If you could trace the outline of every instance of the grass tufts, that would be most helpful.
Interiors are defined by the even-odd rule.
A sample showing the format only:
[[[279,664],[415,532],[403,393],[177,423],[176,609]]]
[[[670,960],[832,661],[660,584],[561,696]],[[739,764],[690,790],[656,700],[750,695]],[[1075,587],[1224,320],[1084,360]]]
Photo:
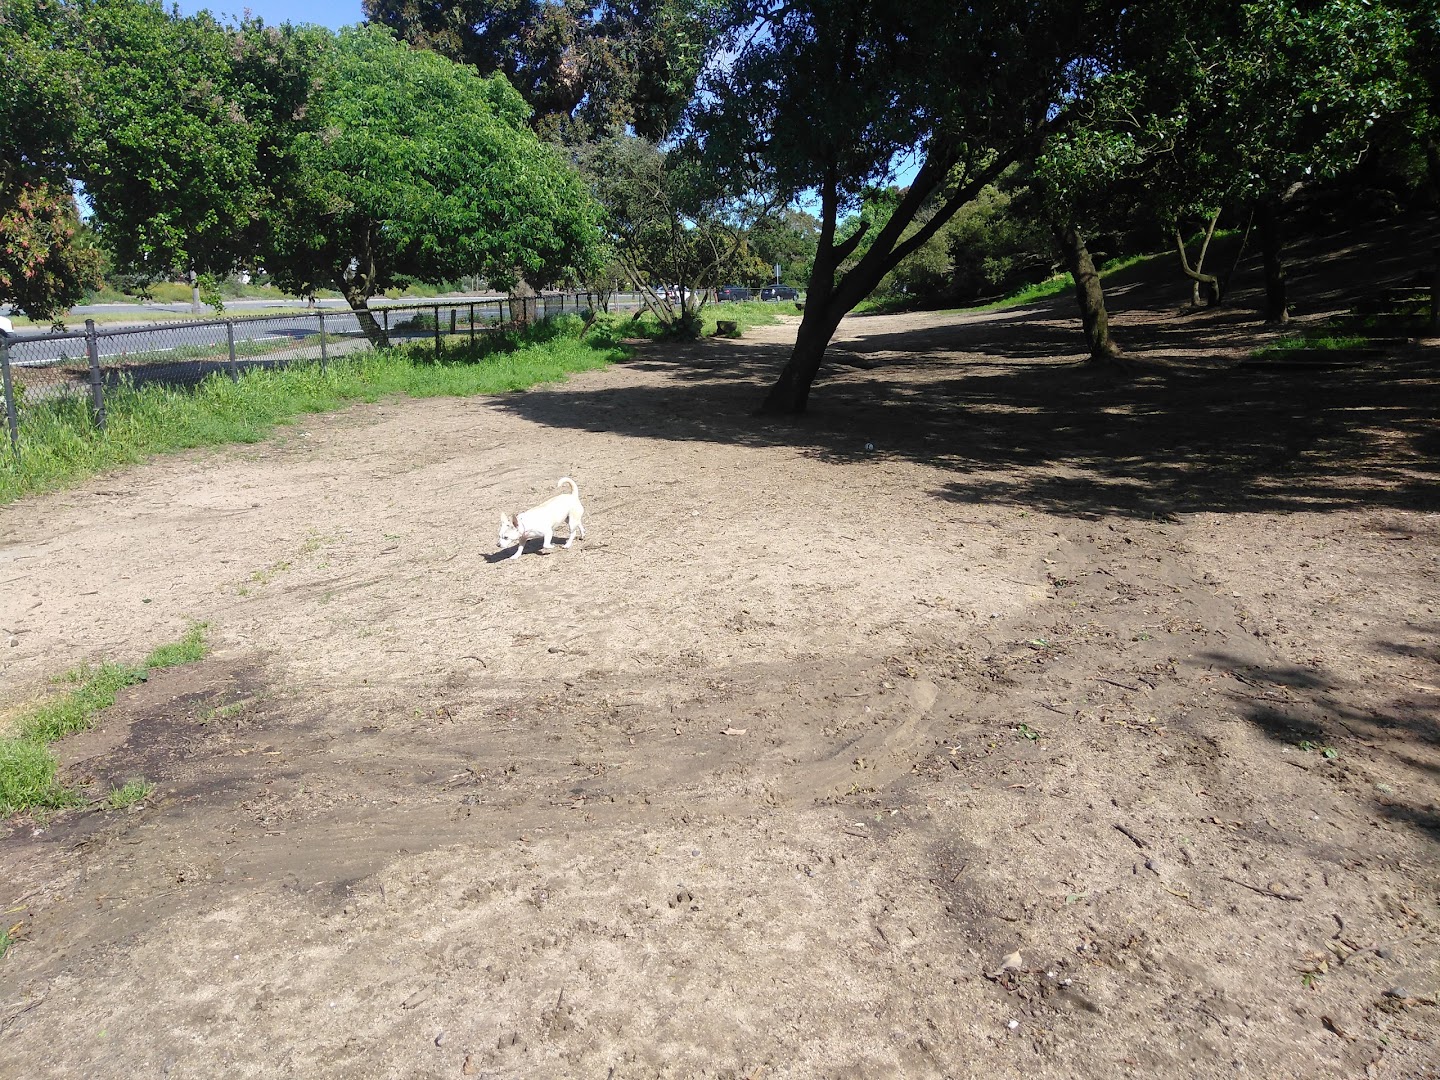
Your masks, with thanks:
[[[105,800],[106,808],[112,810],[125,809],[142,801],[149,796],[154,789],[154,785],[148,783],[142,778],[137,778],[129,781],[121,787],[110,791]]]
[[[1258,359],[1280,357],[1299,351],[1345,352],[1369,348],[1372,344],[1371,340],[1363,335],[1339,334],[1323,327],[1308,330],[1276,340],[1253,351],[1251,355]]]
[[[23,809],[44,808],[56,809],[82,802],[79,794],[61,786],[56,778],[57,762],[48,745],[70,734],[90,728],[99,713],[113,704],[120,689],[147,680],[150,670],[199,661],[208,650],[204,639],[205,624],[196,624],[180,641],[159,646],[137,667],[106,662],[97,668],[81,667],[60,678],[60,684],[72,687],[19,715],[12,725],[12,734],[0,738],[0,816],[8,816]]]
[[[207,651],[204,635],[207,625],[202,623],[193,626],[180,641],[162,645],[153,650],[143,663],[143,669],[149,670],[169,667],[196,662],[203,658]]]

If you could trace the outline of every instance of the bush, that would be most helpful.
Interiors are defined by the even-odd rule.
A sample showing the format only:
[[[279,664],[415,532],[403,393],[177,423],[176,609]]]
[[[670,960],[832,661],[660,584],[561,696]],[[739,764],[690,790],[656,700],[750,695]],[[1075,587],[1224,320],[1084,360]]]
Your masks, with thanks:
[[[587,340],[601,347],[615,347],[626,335],[626,329],[633,321],[630,317],[608,312],[596,312],[590,314],[589,327],[586,333]]]
[[[546,317],[533,324],[522,336],[525,342],[537,344],[562,339],[580,340],[586,333],[586,321],[577,313],[564,313]]]
[[[663,327],[662,335],[665,339],[690,341],[700,338],[704,331],[704,321],[699,314],[687,310],[680,314],[668,324]]]

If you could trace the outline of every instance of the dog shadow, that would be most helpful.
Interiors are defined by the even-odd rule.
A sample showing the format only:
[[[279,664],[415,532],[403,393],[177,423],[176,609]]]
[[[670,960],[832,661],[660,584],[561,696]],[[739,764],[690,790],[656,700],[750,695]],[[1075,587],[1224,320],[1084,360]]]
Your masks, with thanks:
[[[563,538],[555,537],[552,550],[548,552],[543,551],[541,547],[544,538],[535,537],[525,540],[525,554],[537,553],[542,554],[552,554],[564,548]],[[500,563],[515,557],[513,544],[484,555],[485,561],[490,564]]]

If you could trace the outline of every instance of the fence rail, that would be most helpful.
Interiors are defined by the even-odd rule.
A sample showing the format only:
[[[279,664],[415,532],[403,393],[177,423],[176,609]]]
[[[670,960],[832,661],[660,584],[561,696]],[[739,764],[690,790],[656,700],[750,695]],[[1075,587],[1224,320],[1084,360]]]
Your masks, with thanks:
[[[236,379],[247,370],[310,363],[327,364],[330,359],[372,347],[355,310],[322,309],[288,314],[168,322],[103,329],[88,319],[84,330],[0,336],[0,372],[7,429],[12,450],[19,454],[27,417],[67,399],[88,400],[91,422],[103,429],[107,394],[117,387],[153,384],[193,385],[216,373]],[[525,321],[594,308],[601,298],[589,293],[545,294],[526,301],[527,312],[512,312],[507,298],[389,303],[370,307],[368,313],[392,343],[433,340],[437,357],[447,341],[466,340],[473,346],[480,335],[514,325],[517,314]]]

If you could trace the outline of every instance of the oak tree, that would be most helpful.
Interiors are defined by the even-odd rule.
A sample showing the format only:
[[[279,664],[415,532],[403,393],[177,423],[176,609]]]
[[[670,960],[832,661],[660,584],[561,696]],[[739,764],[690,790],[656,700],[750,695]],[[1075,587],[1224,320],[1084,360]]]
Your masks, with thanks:
[[[527,127],[529,108],[503,77],[482,78],[469,68],[398,41],[381,27],[343,29],[326,52],[304,125],[288,151],[295,182],[267,215],[270,228],[265,264],[279,286],[303,294],[328,285],[342,292],[372,341],[385,344],[385,335],[366,308],[374,293],[407,280],[437,281],[475,274],[504,289],[522,278],[546,286],[589,264],[598,250],[597,210],[577,172]]]

